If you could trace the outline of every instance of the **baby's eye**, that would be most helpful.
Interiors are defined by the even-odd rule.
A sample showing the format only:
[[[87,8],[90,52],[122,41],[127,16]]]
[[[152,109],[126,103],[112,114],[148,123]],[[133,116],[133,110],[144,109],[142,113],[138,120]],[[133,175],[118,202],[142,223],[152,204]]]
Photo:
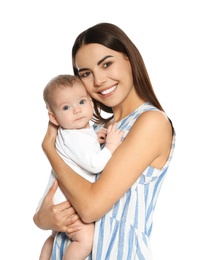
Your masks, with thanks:
[[[81,99],[79,103],[81,104],[85,104],[86,102],[85,98],[84,100],[83,98],[82,101]]]
[[[66,106],[63,107],[63,110],[67,110],[71,108],[70,107],[66,105]]]

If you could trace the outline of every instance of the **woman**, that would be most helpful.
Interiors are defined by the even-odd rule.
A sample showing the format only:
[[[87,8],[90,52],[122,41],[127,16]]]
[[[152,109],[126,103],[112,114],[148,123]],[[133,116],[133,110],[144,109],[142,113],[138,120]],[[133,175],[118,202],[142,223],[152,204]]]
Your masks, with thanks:
[[[113,24],[103,23],[94,26],[81,33],[77,38],[72,49],[73,67],[75,75],[81,78],[93,100],[95,109],[95,125],[96,131],[113,123],[117,123],[118,128],[124,131],[123,142],[117,149],[95,183],[90,183],[76,174],[60,159],[55,149],[55,142],[57,130],[50,123],[43,144],[43,148],[56,174],[61,188],[73,207],[68,203],[54,207],[51,200],[57,185],[54,186],[46,198],[39,211],[34,217],[35,224],[42,229],[54,229],[60,231],[76,231],[77,227],[68,229],[69,224],[74,222],[77,217],[76,213],[71,217],[75,210],[82,220],[87,223],[95,222],[95,233],[92,254],[89,259],[101,260],[106,259],[130,260],[134,259],[151,259],[150,236],[151,235],[153,214],[159,192],[171,160],[174,148],[175,134],[171,122],[166,115],[154,92],[142,58],[136,47],[122,30]],[[55,248],[52,259],[60,259],[58,251],[63,252],[64,248],[68,242],[63,233],[58,233],[55,242]],[[110,117],[104,120],[100,111],[111,113]]]

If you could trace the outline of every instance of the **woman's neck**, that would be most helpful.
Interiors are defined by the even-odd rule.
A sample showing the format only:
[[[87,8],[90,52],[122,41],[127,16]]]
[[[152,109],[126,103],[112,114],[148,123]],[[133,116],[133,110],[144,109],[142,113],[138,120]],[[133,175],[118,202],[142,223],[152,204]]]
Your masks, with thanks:
[[[120,121],[126,117],[134,111],[144,103],[146,102],[138,96],[136,100],[134,96],[134,99],[130,100],[129,98],[128,102],[124,101],[123,103],[116,107],[113,107],[113,113],[114,117],[111,121],[111,123],[116,123]]]

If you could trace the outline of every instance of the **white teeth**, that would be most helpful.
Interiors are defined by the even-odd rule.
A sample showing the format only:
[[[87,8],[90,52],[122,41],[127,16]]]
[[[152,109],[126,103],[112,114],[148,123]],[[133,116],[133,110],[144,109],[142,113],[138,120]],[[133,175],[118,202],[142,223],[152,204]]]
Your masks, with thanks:
[[[108,89],[101,92],[101,94],[106,95],[104,94],[108,94],[115,90],[116,86],[113,87]]]

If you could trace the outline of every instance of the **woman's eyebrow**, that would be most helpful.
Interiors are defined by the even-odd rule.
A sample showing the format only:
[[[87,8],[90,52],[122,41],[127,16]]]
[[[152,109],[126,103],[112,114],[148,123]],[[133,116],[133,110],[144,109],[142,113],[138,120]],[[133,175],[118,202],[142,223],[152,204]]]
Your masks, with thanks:
[[[89,69],[87,68],[81,68],[83,69],[78,69],[78,73],[82,72],[83,71],[87,71]]]
[[[106,56],[100,60],[98,60],[100,61],[96,64],[99,65],[106,59],[110,57],[114,57],[110,55],[108,55]]]
[[[98,61],[97,65],[99,65],[105,60],[108,58],[113,57],[112,55],[108,55],[106,56],[100,60]],[[88,68],[80,68],[82,69],[78,69],[78,73],[80,73],[80,72],[88,70]]]

